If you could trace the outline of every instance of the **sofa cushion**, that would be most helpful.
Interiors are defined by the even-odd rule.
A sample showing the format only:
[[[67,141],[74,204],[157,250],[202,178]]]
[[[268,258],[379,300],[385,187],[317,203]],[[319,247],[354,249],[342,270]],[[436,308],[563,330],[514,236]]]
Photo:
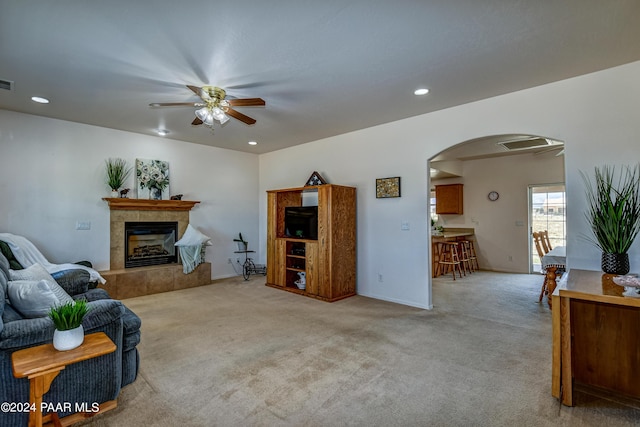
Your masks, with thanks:
[[[10,277],[10,267],[9,262],[5,256],[1,253],[0,254],[0,287],[2,284],[3,279],[2,276],[4,276],[4,286],[6,286],[6,281],[8,281]]]
[[[9,263],[5,256],[0,252],[0,332],[2,332],[4,326],[3,323],[4,314],[5,306],[5,300],[7,297],[7,289],[9,278]]]
[[[60,301],[50,287],[48,280],[16,280],[8,282],[8,293],[10,304],[26,318],[35,318],[47,316],[52,307],[60,305]]]
[[[181,239],[177,241],[174,245],[179,247],[182,246],[200,246],[209,242],[211,238],[205,235],[195,228],[188,224],[186,230]]]
[[[90,274],[86,271],[78,269],[70,269],[52,273],[51,275],[62,288],[71,296],[84,293],[90,288]]]
[[[8,303],[5,306],[4,311],[2,315],[2,321],[4,324],[15,321],[24,319],[22,315],[18,312]]]
[[[124,305],[123,324],[123,351],[126,351],[135,348],[140,341],[140,335],[141,319],[134,313],[128,308]]]
[[[73,302],[74,300],[67,293],[55,280],[42,265],[36,263],[25,269],[14,271],[16,270],[10,270],[10,280],[15,281],[38,281],[45,280],[48,286],[62,305]],[[15,307],[20,311],[23,312],[19,307]]]
[[[24,267],[18,262],[8,244],[4,241],[0,241],[0,252],[5,256],[9,263],[11,269],[15,270],[19,270]]]
[[[111,297],[105,289],[99,288],[91,289],[83,293],[73,297],[79,299],[81,298],[87,301],[95,301],[105,299],[111,299]]]

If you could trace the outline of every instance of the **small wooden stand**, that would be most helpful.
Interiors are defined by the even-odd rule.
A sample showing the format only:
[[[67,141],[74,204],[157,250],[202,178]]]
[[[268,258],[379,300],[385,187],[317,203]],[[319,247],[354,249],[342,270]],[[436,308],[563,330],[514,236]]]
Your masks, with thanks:
[[[575,393],[577,389],[625,404],[640,405],[640,385],[636,371],[640,349],[637,328],[640,323],[640,298],[624,296],[624,287],[616,285],[613,281],[614,275],[593,271],[570,269],[566,283],[560,283],[550,296],[553,300],[552,321],[553,332],[552,351],[552,395],[560,400],[564,405],[571,406],[575,405]]]
[[[86,418],[86,414],[73,414],[60,419],[55,412],[42,416],[42,397],[49,391],[51,383],[60,372],[68,365],[110,353],[116,351],[116,346],[103,332],[86,335],[83,344],[74,349],[66,351],[57,351],[51,343],[16,351],[12,355],[13,374],[17,378],[29,377],[30,387],[30,403],[36,410],[29,413],[29,427],[40,427],[44,423],[52,422],[57,426],[68,425]],[[117,407],[117,402],[114,400],[102,403],[98,412],[92,413],[89,416]]]

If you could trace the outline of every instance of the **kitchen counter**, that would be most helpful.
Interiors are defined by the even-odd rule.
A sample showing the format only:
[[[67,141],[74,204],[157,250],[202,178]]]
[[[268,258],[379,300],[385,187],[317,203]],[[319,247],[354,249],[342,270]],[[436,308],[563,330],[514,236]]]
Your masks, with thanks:
[[[454,239],[460,237],[466,237],[475,235],[473,228],[446,228],[441,232],[435,232],[437,231],[432,232],[432,238],[450,239]]]

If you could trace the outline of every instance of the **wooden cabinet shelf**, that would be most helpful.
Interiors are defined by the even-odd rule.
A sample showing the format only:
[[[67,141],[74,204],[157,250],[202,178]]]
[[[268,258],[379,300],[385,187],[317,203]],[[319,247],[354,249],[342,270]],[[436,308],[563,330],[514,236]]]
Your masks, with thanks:
[[[355,295],[356,259],[356,188],[326,184],[325,185],[268,191],[267,246],[267,281],[266,285],[326,301],[334,301]],[[318,191],[318,240],[289,237],[285,235],[285,207],[302,205],[302,192]],[[298,289],[296,283],[302,271],[306,275],[306,289]]]

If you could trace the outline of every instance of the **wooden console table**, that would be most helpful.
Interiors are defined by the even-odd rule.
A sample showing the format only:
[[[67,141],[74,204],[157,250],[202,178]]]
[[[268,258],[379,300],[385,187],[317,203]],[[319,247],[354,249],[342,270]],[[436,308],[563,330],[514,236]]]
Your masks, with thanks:
[[[640,398],[640,383],[637,379],[637,369],[640,364],[640,336],[637,329],[640,324],[640,298],[623,296],[624,288],[612,282],[613,275],[592,271],[572,269],[568,274],[567,280],[561,282],[552,295],[554,308],[552,312],[553,325],[552,366],[552,395],[566,405],[571,406],[575,405],[574,394],[576,385],[609,398],[614,397],[621,401],[632,401],[636,404]]]
[[[29,427],[35,426],[40,427],[45,422],[52,422],[56,425],[68,425],[86,418],[83,414],[74,414],[59,420],[57,413],[50,413],[43,417],[42,410],[42,397],[49,391],[51,383],[60,372],[68,365],[111,353],[116,350],[116,346],[103,332],[86,335],[83,344],[74,349],[66,351],[57,351],[51,343],[16,351],[12,355],[13,374],[17,378],[29,377],[30,389],[30,403],[36,411],[29,411]],[[92,415],[117,407],[116,401],[109,401],[100,405],[99,411],[91,414]]]

